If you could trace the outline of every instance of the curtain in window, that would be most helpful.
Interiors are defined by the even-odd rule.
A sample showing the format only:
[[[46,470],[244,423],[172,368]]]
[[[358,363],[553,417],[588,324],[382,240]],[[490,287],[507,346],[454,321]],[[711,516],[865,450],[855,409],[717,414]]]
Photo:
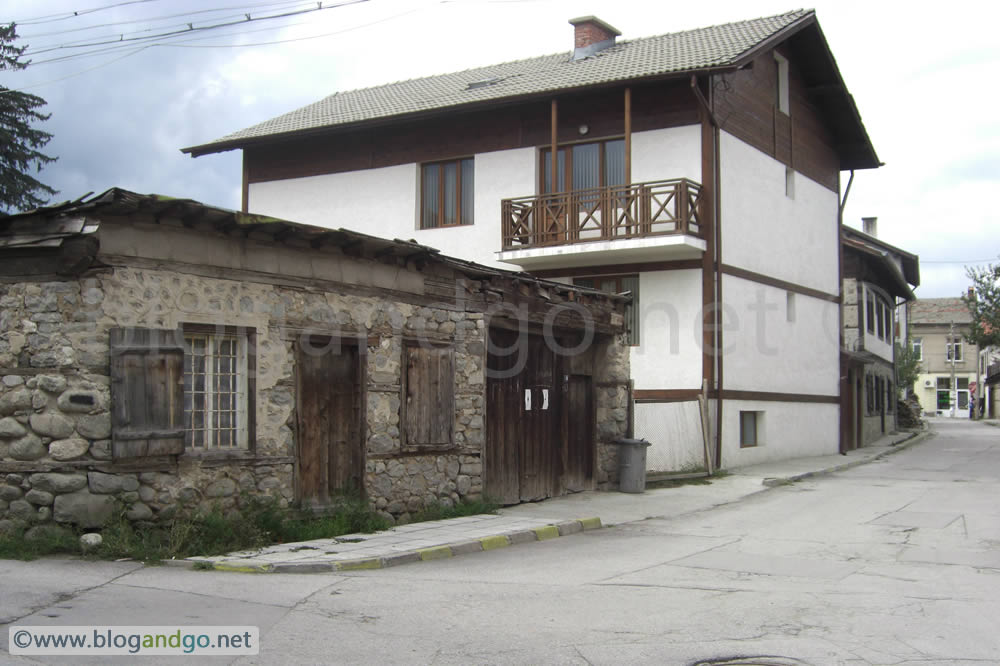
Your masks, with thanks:
[[[422,167],[422,205],[421,228],[437,228],[440,215],[440,164],[429,164]]]
[[[472,224],[474,219],[474,160],[470,158],[461,161],[461,224]]]

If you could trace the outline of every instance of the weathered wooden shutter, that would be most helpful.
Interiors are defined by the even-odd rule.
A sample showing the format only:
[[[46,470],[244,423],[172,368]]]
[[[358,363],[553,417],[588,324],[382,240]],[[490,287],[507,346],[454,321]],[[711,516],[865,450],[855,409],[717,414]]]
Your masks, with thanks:
[[[184,400],[183,369],[184,351],[179,332],[174,330],[122,328],[110,330],[112,397],[112,450],[114,459],[120,459],[181,454],[184,450]]]
[[[405,420],[406,446],[413,447],[447,448],[451,446],[454,417],[454,357],[452,348],[440,347],[427,348],[414,346],[407,349]]]

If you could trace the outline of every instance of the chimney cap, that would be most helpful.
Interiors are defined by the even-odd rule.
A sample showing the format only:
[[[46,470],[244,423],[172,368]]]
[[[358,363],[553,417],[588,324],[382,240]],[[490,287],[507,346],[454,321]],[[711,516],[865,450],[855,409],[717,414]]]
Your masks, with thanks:
[[[599,27],[606,32],[616,37],[621,36],[621,32],[606,22],[592,15],[588,15],[575,18],[569,20],[569,23],[575,27],[582,24],[591,23]]]

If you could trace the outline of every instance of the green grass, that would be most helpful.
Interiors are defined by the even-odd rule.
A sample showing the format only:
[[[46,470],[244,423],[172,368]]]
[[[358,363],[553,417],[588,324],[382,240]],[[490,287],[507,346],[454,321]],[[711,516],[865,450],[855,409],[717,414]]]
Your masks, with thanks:
[[[218,506],[210,511],[180,511],[168,525],[136,524],[128,520],[124,505],[102,528],[103,543],[91,557],[113,560],[125,558],[149,562],[184,558],[197,555],[212,556],[236,551],[257,549],[271,544],[307,541],[356,533],[370,533],[390,528],[391,522],[369,507],[368,503],[354,496],[337,497],[331,507],[318,512],[300,508],[281,509],[276,500],[269,498],[243,497],[238,513],[225,514]],[[61,553],[80,554],[79,534],[68,530],[55,531],[30,541],[25,540],[23,529],[0,537],[0,559],[34,559],[41,556]],[[454,506],[432,505],[411,516],[410,523],[497,512],[499,505],[487,500],[461,502]]]
[[[480,500],[465,500],[453,506],[446,506],[439,503],[428,506],[411,516],[411,522],[422,522],[485,514],[495,514],[501,505],[485,498]]]
[[[70,530],[60,530],[38,536],[29,540],[25,538],[26,529],[21,528],[5,534],[0,534],[0,559],[15,559],[29,561],[42,556],[63,553],[79,553],[78,535]]]

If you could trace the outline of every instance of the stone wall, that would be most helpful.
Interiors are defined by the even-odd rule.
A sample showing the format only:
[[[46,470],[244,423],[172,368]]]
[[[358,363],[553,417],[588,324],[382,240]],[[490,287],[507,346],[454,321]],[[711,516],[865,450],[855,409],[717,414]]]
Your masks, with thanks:
[[[484,412],[484,315],[420,306],[374,297],[124,267],[70,281],[0,284],[0,484],[0,526],[61,522],[96,528],[112,512],[116,497],[132,520],[160,520],[172,515],[179,506],[232,508],[245,493],[274,495],[284,506],[294,499],[295,411],[295,342],[303,333],[341,333],[376,339],[367,351],[367,441],[366,490],[375,507],[398,518],[432,501],[451,503],[482,494],[481,454]],[[256,447],[221,458],[188,451],[172,464],[157,463],[152,469],[125,467],[111,460],[109,329],[117,327],[175,328],[185,323],[252,328],[256,338]],[[399,417],[402,337],[452,342],[455,350],[455,450],[393,461],[401,453]]]
[[[605,489],[617,487],[618,477],[618,446],[613,442],[627,436],[629,423],[629,382],[630,376],[629,355],[630,351],[626,334],[621,334],[617,339],[597,346],[596,350],[594,382],[598,447],[596,478],[599,488]]]

